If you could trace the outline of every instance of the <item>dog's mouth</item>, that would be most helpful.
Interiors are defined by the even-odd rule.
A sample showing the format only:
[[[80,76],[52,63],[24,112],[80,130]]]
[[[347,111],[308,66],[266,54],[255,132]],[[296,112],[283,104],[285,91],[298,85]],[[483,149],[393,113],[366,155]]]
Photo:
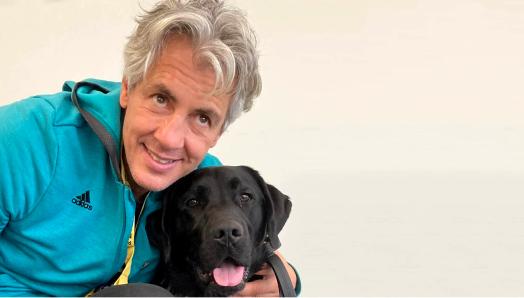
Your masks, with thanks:
[[[222,287],[238,287],[242,285],[247,279],[249,272],[249,268],[234,261],[235,260],[227,259],[216,267],[207,272],[201,272],[200,276],[202,280],[206,281],[210,284],[215,284]]]
[[[212,270],[212,275],[214,282],[220,286],[229,287],[233,287],[237,286],[243,282],[246,271],[246,267],[242,266],[238,266],[228,262],[224,262],[221,266],[216,268]]]

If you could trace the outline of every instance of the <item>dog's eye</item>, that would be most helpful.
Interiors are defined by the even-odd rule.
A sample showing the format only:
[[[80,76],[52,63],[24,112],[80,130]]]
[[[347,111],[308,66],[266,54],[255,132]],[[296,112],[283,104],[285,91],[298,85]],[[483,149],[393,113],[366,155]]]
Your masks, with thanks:
[[[252,198],[252,196],[251,195],[247,193],[243,193],[240,198],[240,201],[243,203],[250,201]]]
[[[187,201],[186,204],[189,207],[194,207],[198,205],[199,205],[199,201],[195,199],[191,199]]]

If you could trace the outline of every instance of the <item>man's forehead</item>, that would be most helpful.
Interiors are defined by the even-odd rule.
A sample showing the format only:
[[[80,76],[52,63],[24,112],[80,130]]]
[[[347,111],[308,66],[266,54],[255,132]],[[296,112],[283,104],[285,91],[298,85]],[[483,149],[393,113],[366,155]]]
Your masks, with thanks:
[[[179,34],[175,34],[167,39],[165,44],[158,56],[157,61],[165,57],[165,62],[177,67],[185,72],[190,71],[198,73],[199,79],[207,88],[206,92],[212,94],[227,94],[232,95],[235,91],[237,79],[233,79],[231,86],[219,86],[229,79],[227,76],[227,69],[226,65],[222,65],[217,59],[216,55],[199,48],[199,45],[194,43],[191,37]],[[219,73],[217,75],[217,69]],[[216,90],[217,88],[221,90]]]

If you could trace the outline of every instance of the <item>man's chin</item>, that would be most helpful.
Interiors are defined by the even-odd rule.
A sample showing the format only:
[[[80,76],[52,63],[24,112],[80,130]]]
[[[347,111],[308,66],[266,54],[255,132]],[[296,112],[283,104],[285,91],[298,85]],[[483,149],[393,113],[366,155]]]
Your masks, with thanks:
[[[140,171],[133,176],[134,180],[134,184],[147,192],[152,191],[157,192],[162,191],[167,188],[177,180],[191,172],[194,169],[179,169],[171,173],[161,173],[161,174],[146,170]],[[132,174],[134,172],[131,170]]]
[[[159,181],[153,181],[155,182],[151,182],[147,183],[147,182],[140,184],[142,188],[149,192],[150,191],[157,192],[162,191],[171,185],[174,181],[173,182],[169,181],[167,182],[159,183]]]
[[[178,176],[174,179],[168,179],[164,177],[152,176],[150,177],[137,177],[139,178],[134,180],[134,181],[138,189],[142,189],[144,193],[150,192],[151,191],[156,192],[164,190],[172,184],[179,178]],[[135,188],[133,188],[134,193],[135,192]]]

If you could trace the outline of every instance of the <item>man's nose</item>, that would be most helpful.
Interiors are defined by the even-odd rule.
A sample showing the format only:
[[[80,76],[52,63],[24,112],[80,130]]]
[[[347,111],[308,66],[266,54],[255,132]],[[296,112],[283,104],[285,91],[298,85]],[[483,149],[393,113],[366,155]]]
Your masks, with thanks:
[[[180,115],[173,115],[173,116],[160,122],[159,126],[156,130],[154,135],[155,137],[161,145],[167,148],[182,148],[184,145],[186,137],[188,133],[188,126],[186,122],[184,117]]]

